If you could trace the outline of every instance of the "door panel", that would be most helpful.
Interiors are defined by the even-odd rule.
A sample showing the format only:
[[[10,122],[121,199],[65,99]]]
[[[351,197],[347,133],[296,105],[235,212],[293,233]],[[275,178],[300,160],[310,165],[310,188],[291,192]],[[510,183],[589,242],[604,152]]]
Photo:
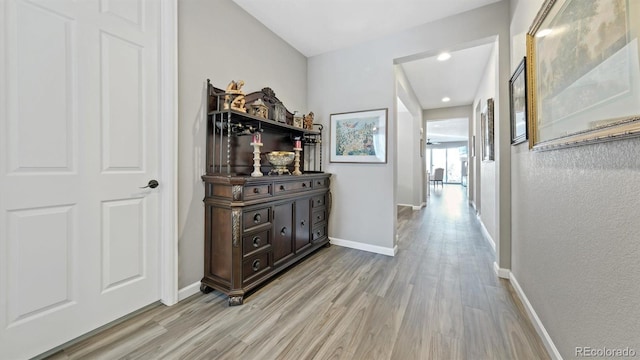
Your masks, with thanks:
[[[145,244],[145,238],[143,226],[146,209],[144,198],[132,199],[103,202],[102,219],[102,259],[103,291],[109,291],[129,283],[143,278],[144,274]]]
[[[274,223],[273,228],[274,234],[272,243],[274,260],[274,266],[278,266],[278,263],[292,255],[293,255],[293,246],[292,242],[293,238],[292,215],[293,215],[292,208],[292,203],[283,204],[274,206]]]
[[[11,10],[14,15],[6,19],[5,29],[12,41],[8,41],[8,52],[6,73],[9,79],[5,84],[7,93],[7,117],[10,136],[8,137],[9,171],[17,173],[42,172],[69,172],[74,170],[75,149],[74,145],[76,116],[76,82],[73,75],[78,67],[74,57],[77,47],[73,40],[76,34],[74,19],[54,9],[23,2],[14,2]]]
[[[69,265],[75,246],[73,230],[76,224],[75,206],[54,206],[35,209],[24,209],[8,211],[8,237],[9,241],[7,254],[9,272],[8,303],[8,326],[14,326],[40,316],[46,312],[57,311],[73,302],[73,292],[72,269]],[[46,273],[46,281],[41,280]]]
[[[0,2],[0,272],[0,352],[0,358],[30,358],[149,304],[159,299],[159,190],[139,189],[158,176],[158,97],[159,1],[59,0],[5,0]]]
[[[296,215],[295,220],[296,224],[295,241],[295,248],[296,252],[301,250],[305,247],[310,244],[310,230],[312,225],[310,221],[310,199],[305,199],[303,200],[297,200],[295,203],[295,211]]]

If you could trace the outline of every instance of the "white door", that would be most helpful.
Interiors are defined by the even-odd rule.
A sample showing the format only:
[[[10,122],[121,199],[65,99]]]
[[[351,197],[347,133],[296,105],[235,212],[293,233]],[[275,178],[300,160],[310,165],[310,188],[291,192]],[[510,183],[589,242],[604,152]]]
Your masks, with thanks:
[[[139,189],[158,176],[159,130],[158,96],[159,2],[139,0],[0,0],[0,318],[0,359],[19,359],[35,356],[159,299],[159,189]]]

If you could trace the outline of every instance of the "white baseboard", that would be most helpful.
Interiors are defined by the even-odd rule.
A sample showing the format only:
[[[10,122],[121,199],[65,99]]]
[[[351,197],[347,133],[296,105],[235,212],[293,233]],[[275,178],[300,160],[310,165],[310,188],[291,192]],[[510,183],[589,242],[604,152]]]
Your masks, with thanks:
[[[410,207],[415,211],[420,210],[424,207],[426,207],[426,202],[424,202],[420,205],[418,206],[410,204],[396,204],[399,206]]]
[[[495,263],[494,261],[494,271],[497,276],[504,279],[510,279],[510,270],[508,269],[500,268],[496,261]]]
[[[485,238],[489,243],[492,248],[493,248],[494,252],[496,251],[496,247],[495,242],[492,237],[489,233],[484,224],[480,216],[477,216],[478,218],[482,233]]]
[[[549,335],[540,319],[517,281],[516,277],[510,272],[510,281],[516,293],[523,304],[538,334],[542,340],[549,355],[553,360],[564,360]]]
[[[178,293],[178,301],[181,301],[199,292],[201,283],[202,282],[198,281],[179,290]]]
[[[373,245],[341,239],[330,237],[330,244],[355,249],[390,256],[395,256],[398,250],[397,245],[392,248],[388,248],[375,245]]]

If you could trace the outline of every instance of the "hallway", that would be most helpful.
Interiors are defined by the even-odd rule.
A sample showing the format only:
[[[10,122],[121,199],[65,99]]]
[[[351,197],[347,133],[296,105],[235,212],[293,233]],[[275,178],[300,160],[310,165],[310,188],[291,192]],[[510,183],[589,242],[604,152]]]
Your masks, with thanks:
[[[119,359],[237,359],[474,359],[549,359],[542,344],[506,281],[498,279],[493,272],[494,255],[491,248],[481,234],[473,209],[467,205],[464,187],[446,184],[442,189],[432,190],[427,208],[417,211],[399,211],[399,230],[398,255],[391,257],[335,246],[321,250],[246,298],[244,306],[228,307],[226,297],[215,291],[206,295],[198,294],[172,307],[158,306],[53,355],[51,359]]]

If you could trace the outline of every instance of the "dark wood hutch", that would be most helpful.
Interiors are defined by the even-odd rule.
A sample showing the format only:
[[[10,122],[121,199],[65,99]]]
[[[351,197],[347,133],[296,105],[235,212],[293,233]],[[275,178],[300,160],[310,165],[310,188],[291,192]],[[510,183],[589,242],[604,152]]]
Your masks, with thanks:
[[[229,306],[243,304],[245,294],[321,247],[329,244],[327,233],[329,213],[331,207],[330,174],[323,173],[321,152],[322,126],[315,123],[311,130],[293,126],[293,114],[284,107],[269,87],[245,96],[247,106],[260,98],[268,108],[268,119],[238,111],[224,108],[225,90],[213,87],[207,80],[208,110],[206,148],[206,173],[202,178],[205,183],[205,245],[204,276],[201,281],[201,291],[206,293],[216,289],[228,295]],[[252,177],[254,149],[250,144],[256,132],[261,133],[262,153],[273,151],[291,151],[296,140],[301,141],[304,155],[301,159],[302,175],[268,175],[270,166],[264,157],[261,162],[262,177]],[[279,121],[275,121],[275,109],[280,106]]]

